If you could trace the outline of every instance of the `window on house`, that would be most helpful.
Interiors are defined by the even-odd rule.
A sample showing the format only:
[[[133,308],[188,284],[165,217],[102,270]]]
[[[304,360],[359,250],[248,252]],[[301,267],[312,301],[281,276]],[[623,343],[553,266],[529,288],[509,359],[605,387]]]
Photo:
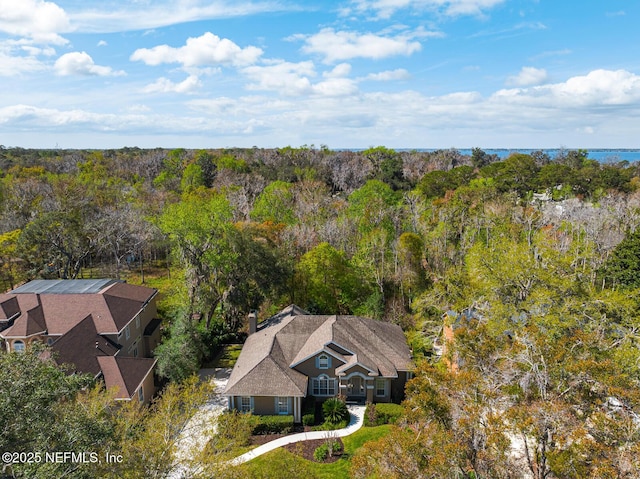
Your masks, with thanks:
[[[13,347],[14,351],[17,352],[24,352],[25,348],[25,344],[23,341],[19,340],[15,341],[14,340]]]
[[[144,402],[144,393],[142,385],[138,390],[138,399],[140,403]]]
[[[140,327],[140,317],[138,314],[135,319],[135,323],[136,329],[139,329]]]
[[[376,396],[382,397],[387,395],[387,389],[386,391],[387,381],[384,379],[376,379],[375,384]]]
[[[277,414],[284,415],[289,414],[289,404],[288,397],[277,397],[276,400],[276,410]]]
[[[130,337],[130,329],[128,324],[125,328],[125,338],[127,341]]]
[[[324,375],[320,376],[320,377],[312,379],[312,390],[314,396],[335,396],[336,392],[335,380]]]
[[[325,354],[324,354],[318,357],[318,369],[329,369],[331,362],[329,356]]]
[[[251,397],[250,397],[244,396],[246,397],[241,397],[240,404],[240,411],[243,412],[251,412],[252,408],[252,402]]]

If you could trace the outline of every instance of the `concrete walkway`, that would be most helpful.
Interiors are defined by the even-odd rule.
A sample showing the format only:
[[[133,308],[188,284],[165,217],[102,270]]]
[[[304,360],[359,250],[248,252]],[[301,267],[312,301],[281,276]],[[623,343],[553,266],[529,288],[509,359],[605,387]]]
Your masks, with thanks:
[[[178,479],[189,476],[189,471],[185,464],[193,450],[202,450],[216,431],[216,419],[227,407],[227,398],[221,395],[227,383],[231,372],[231,368],[214,368],[210,369],[201,369],[198,374],[202,382],[211,381],[216,387],[211,397],[188,422],[181,432],[176,444],[176,469],[169,475],[170,479]]]
[[[342,429],[330,431],[314,431],[295,434],[282,437],[264,444],[230,461],[231,464],[236,465],[244,463],[273,450],[286,445],[302,441],[321,439],[329,439],[348,436],[362,427],[364,418],[365,406],[348,405],[350,416],[350,421],[347,427]]]

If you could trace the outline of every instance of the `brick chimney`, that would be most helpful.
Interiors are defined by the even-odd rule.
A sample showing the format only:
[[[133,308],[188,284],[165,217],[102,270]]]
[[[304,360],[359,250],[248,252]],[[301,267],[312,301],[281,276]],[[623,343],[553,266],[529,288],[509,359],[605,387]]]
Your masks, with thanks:
[[[257,315],[255,311],[251,311],[248,316],[249,330],[249,335],[254,334],[257,330]]]

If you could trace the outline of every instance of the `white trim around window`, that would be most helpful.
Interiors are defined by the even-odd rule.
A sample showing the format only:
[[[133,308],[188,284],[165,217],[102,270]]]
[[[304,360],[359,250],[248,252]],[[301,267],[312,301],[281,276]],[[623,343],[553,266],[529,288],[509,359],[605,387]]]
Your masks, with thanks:
[[[383,397],[387,396],[388,392],[388,380],[383,378],[376,378],[375,383],[375,393],[376,397]]]
[[[316,358],[316,367],[319,369],[329,369],[331,366],[331,357],[327,354],[323,353]]]
[[[249,412],[253,412],[254,408],[254,399],[253,397],[245,396],[241,396],[240,399],[238,406],[238,410],[245,413]]]
[[[290,414],[290,397],[275,397],[275,413],[279,415],[286,415]]]
[[[327,376],[323,374],[316,378],[312,378],[312,395],[321,397],[336,396],[336,380]]]

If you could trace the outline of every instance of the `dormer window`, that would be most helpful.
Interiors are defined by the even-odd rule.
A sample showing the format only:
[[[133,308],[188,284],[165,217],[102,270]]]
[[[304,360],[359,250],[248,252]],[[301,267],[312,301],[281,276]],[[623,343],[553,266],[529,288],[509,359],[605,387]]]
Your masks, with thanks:
[[[323,354],[318,357],[318,369],[329,369],[331,365],[331,361],[329,356],[325,354]]]

